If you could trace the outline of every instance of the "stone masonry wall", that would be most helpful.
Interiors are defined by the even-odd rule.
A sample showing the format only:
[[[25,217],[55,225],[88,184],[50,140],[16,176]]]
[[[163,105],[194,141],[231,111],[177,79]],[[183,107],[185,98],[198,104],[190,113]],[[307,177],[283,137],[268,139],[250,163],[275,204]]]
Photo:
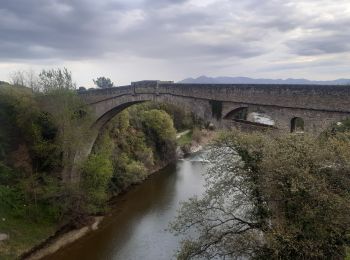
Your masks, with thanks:
[[[129,105],[139,102],[151,100],[174,104],[192,112],[209,121],[213,121],[218,126],[226,125],[221,120],[217,121],[211,118],[211,109],[210,100],[222,101],[223,107],[223,117],[232,110],[239,107],[249,107],[250,111],[257,110],[262,111],[271,116],[276,123],[277,128],[284,131],[290,131],[290,125],[292,117],[300,117],[304,119],[305,123],[305,131],[309,132],[318,133],[332,123],[350,117],[350,86],[293,85],[249,85],[197,84],[176,84],[167,82],[155,81],[144,81],[133,83],[129,86],[118,87],[114,88],[84,91],[78,93],[95,111],[97,118],[104,117],[104,121],[113,116],[126,104]]]

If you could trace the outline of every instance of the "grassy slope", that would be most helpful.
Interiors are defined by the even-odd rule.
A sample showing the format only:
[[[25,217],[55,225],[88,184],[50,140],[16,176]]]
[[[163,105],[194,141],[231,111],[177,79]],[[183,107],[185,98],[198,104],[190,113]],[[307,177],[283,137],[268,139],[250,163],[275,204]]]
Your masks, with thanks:
[[[187,145],[185,144],[190,144],[192,140],[192,131],[188,132],[187,134],[183,135],[179,138],[177,140],[177,144],[180,146]]]
[[[6,212],[6,210],[0,208],[0,232],[8,234],[10,238],[4,242],[0,243],[0,259],[16,259],[20,255],[38,244],[43,241],[48,237],[55,232],[55,226],[51,223],[35,223],[31,221],[21,218],[17,218],[12,216],[10,212]]]

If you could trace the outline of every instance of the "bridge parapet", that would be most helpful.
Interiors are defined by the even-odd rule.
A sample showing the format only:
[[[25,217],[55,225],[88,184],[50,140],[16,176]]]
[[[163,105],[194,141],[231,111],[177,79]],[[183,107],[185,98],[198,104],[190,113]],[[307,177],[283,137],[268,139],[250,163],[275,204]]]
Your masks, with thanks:
[[[312,85],[270,85],[216,84],[182,84],[160,81],[144,81],[134,82],[129,86],[125,86],[106,89],[102,89],[85,91],[79,93],[88,104],[99,102],[125,95],[140,95],[144,94],[159,95],[166,95],[190,98],[206,100],[211,100],[259,105],[281,107],[296,108],[326,111],[350,112],[350,86]]]
[[[270,106],[312,109],[317,110],[331,111],[350,112],[350,86],[312,85],[262,85],[224,84],[159,84],[159,93],[169,93],[182,96],[213,100],[251,104],[256,104]]]
[[[131,86],[127,85],[129,86],[122,86],[110,88],[102,89],[96,89],[84,91],[79,91],[78,93],[81,98],[88,104],[92,104],[97,102],[101,102],[108,99],[119,96],[127,95],[131,95],[133,94]]]

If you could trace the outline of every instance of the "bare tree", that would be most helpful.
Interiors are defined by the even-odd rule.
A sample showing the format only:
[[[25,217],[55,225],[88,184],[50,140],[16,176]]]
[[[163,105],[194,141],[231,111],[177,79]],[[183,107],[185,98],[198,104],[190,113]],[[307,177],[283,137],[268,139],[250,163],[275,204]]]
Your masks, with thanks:
[[[32,89],[32,90],[36,92],[40,91],[39,82],[38,83],[39,79],[38,76],[33,69],[30,69],[24,72],[25,76],[25,86]]]
[[[39,83],[39,79],[37,75],[34,70],[30,69],[28,70],[20,70],[10,73],[10,82],[12,85],[21,86],[27,87],[32,89],[33,91],[37,92],[40,90]]]
[[[20,70],[16,71],[15,71],[11,73],[10,72],[9,78],[10,76],[10,82],[12,85],[21,86],[25,86],[25,72]]]

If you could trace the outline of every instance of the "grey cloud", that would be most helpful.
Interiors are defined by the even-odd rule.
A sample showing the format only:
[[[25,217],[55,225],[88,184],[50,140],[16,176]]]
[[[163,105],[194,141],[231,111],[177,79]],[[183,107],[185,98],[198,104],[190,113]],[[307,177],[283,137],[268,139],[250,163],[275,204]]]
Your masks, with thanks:
[[[306,56],[328,54],[332,54],[348,52],[350,51],[350,34],[335,34],[337,35],[321,36],[316,36],[301,39],[288,42],[287,45],[293,53]]]
[[[289,50],[289,54],[306,56],[349,52],[350,18],[344,17],[328,21],[319,19],[317,12],[305,14],[292,0],[271,0],[267,1],[255,0],[218,0],[207,7],[196,7],[188,5],[189,0],[143,0],[137,1],[117,0],[0,0],[0,61],[17,60],[43,60],[48,59],[79,60],[101,58],[110,54],[121,54],[137,57],[167,60],[190,60],[200,62],[211,62],[220,68],[219,60],[227,60],[223,64],[229,64],[231,60],[250,59],[265,55],[275,55],[283,57]],[[319,35],[302,34],[293,39],[289,34],[297,30],[310,30],[324,32]],[[292,64],[289,68],[293,68],[299,64]]]
[[[303,69],[305,70],[311,67],[316,68],[326,68],[340,66],[348,66],[348,65],[345,61],[341,60],[342,61],[328,60],[324,60],[320,61],[315,61],[301,62],[303,63],[297,62],[286,62],[278,64],[269,65],[261,69],[258,71],[265,72],[288,71],[293,70],[298,70]]]
[[[34,0],[30,1],[12,0],[1,4],[1,11],[14,17],[13,22],[22,25],[21,27],[12,28],[11,22],[6,22],[6,16],[2,18],[4,21],[0,25],[1,38],[0,39],[1,46],[7,46],[9,47],[5,50],[0,47],[1,54],[5,51],[11,51],[13,58],[43,58],[38,52],[32,51],[28,51],[25,56],[21,55],[24,50],[39,49],[38,46],[47,50],[52,50],[52,52],[45,52],[48,58],[55,55],[66,52],[66,56],[76,56],[86,51],[90,54],[95,52],[93,48],[98,40],[100,34],[93,21],[97,19],[97,15],[92,8],[88,8],[84,7],[83,2],[74,1],[74,5],[68,1],[50,1]],[[31,26],[23,26],[28,23]],[[10,44],[12,44],[12,51],[11,49]]]
[[[273,0],[267,1],[249,0],[246,9],[252,13],[253,19],[251,22],[251,24],[263,29],[267,30],[272,29],[276,29],[281,32],[287,32],[293,30],[306,24],[310,18],[300,14],[299,10],[295,6],[291,4],[294,1],[286,0]]]
[[[182,35],[187,32],[205,31],[207,27],[215,27],[216,20],[220,18],[221,14],[205,11],[176,9],[175,13],[164,17],[163,8],[171,6],[180,6],[186,3],[186,0],[147,0],[136,6],[126,1],[90,1],[76,0],[72,1],[44,0],[14,0],[1,2],[1,12],[12,18],[6,21],[6,16],[0,26],[1,35],[0,42],[0,59],[42,59],[46,58],[79,59],[100,57],[107,53],[129,52],[135,55],[157,58],[173,57],[210,56],[217,54],[218,56],[229,55],[240,57],[248,57],[261,54],[263,48],[256,46],[250,46],[249,37],[243,42],[232,35],[230,43],[226,41],[213,44],[193,42]],[[123,19],[122,15],[129,11],[141,9],[144,14],[142,22],[123,31],[118,30],[118,23]],[[214,38],[216,32],[209,32]]]

